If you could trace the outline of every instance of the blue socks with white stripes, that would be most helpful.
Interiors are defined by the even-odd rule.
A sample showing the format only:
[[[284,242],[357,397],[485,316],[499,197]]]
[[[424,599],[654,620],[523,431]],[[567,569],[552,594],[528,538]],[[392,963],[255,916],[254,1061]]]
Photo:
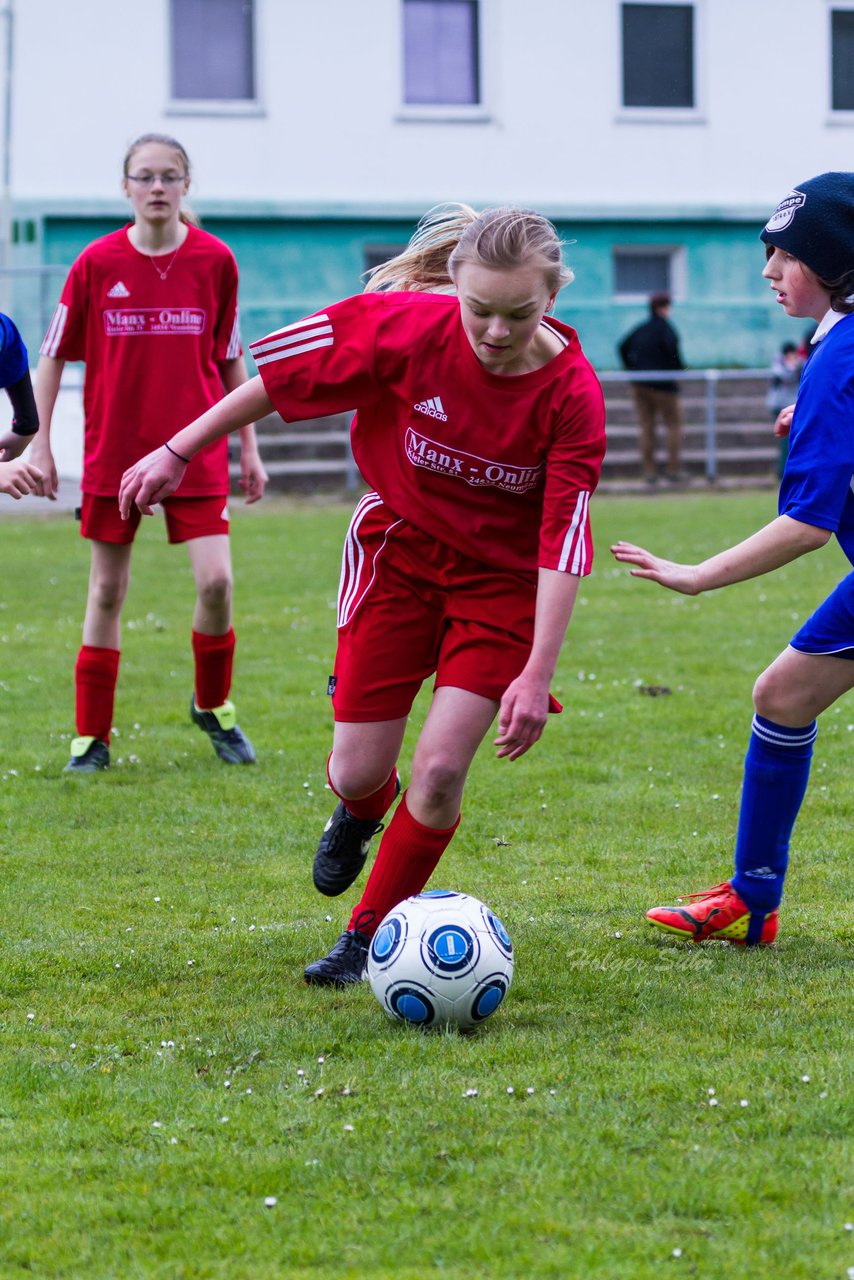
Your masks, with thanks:
[[[767,914],[778,907],[782,897],[791,834],[806,791],[817,728],[816,721],[801,729],[781,726],[756,714],[753,720],[751,737],[746,757],[735,857],[735,873],[732,880],[733,887],[752,910]]]

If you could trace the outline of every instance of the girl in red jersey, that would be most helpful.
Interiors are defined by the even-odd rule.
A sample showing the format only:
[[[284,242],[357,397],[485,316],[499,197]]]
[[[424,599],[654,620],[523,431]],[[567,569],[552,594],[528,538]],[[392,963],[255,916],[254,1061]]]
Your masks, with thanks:
[[[120,653],[121,610],[129,586],[131,549],[139,519],[120,520],[117,498],[122,473],[142,451],[163,444],[181,424],[205,411],[247,380],[238,327],[236,263],[224,243],[195,226],[181,205],[190,183],[190,164],[184,148],[172,138],[150,133],[135,140],[125,156],[123,187],[135,213],[133,223],[92,243],[73,264],[42,348],[35,389],[41,427],[31,459],[44,472],[41,491],[55,500],[59,483],[50,445],[50,424],[66,360],[86,361],[81,534],[91,540],[91,568],[82,644],[76,663],[76,736],[67,770],[83,774],[106,768]],[[235,642],[231,621],[232,576],[227,502],[229,489],[227,447],[224,439],[203,450],[186,471],[178,493],[164,504],[169,542],[187,542],[197,593],[192,634],[196,681],[189,709],[194,722],[210,736],[216,753],[227,763],[253,763],[255,749],[237,725],[229,697]],[[258,454],[252,422],[241,429],[241,487],[248,503],[262,498],[267,478]]]
[[[457,828],[464,783],[474,755],[498,711],[497,755],[514,761],[540,738],[553,702],[548,691],[581,578],[591,569],[588,500],[597,483],[605,444],[602,391],[572,329],[547,315],[560,288],[571,280],[554,227],[538,213],[502,208],[477,215],[463,205],[428,214],[405,252],[375,273],[367,292],[272,334],[251,347],[261,373],[130,469],[123,478],[119,504],[125,517],[173,492],[184,474],[184,458],[274,406],[289,421],[358,407],[352,437],[356,461],[372,489],[358,505],[346,539],[339,592],[338,652],[329,685],[336,722],[327,776],[339,800],[314,856],[314,885],[328,896],[344,892],[361,872],[370,842],[399,789],[397,763],[410,708],[422,681],[435,673],[433,699],[414,753],[411,779],[383,836],[362,897],[330,954],[305,969],[308,982],[338,986],[361,980],[370,939],[387,910],[424,887]]]

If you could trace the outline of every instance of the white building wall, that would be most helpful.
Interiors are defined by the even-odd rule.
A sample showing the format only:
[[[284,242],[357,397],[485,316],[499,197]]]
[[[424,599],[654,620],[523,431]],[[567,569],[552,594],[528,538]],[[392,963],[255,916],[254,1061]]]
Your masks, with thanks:
[[[97,201],[117,198],[120,162],[128,141],[142,131],[163,130],[183,140],[195,164],[198,199],[279,204],[429,204],[440,198],[519,201],[547,208],[769,208],[793,182],[825,169],[854,167],[854,127],[845,117],[829,121],[829,0],[697,0],[699,110],[689,123],[643,122],[620,111],[619,5],[616,0],[482,0],[486,119],[473,123],[401,119],[401,38],[398,0],[256,0],[261,114],[201,115],[169,112],[168,0],[11,0],[15,9],[12,192],[16,202]]]

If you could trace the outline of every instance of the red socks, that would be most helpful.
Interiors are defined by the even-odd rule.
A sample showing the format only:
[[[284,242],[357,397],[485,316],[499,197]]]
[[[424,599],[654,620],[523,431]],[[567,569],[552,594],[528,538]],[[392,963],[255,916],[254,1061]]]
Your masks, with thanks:
[[[76,721],[78,736],[96,738],[109,744],[113,717],[114,703],[120,656],[120,651],[116,649],[84,645],[79,650],[75,668]]]
[[[76,714],[77,734],[82,737],[95,737],[109,744],[120,656],[120,650],[83,644],[79,651],[75,668]],[[231,685],[235,640],[234,630],[230,629],[224,636],[211,636],[193,631],[192,640],[195,663],[195,694],[197,707],[207,710],[222,706],[227,700]]]
[[[382,838],[376,858],[360,901],[353,910],[348,927],[372,936],[385,915],[402,900],[420,892],[425,886],[458,827],[460,818],[449,829],[436,829],[425,826],[413,818],[408,809],[405,792]]]
[[[192,644],[195,662],[195,695],[196,705],[199,709],[210,710],[221,706],[227,701],[231,686],[234,653],[236,640],[234,631],[232,627],[223,635],[209,635],[192,630]]]
[[[363,821],[377,821],[382,819],[394,800],[397,792],[397,769],[393,769],[385,782],[373,793],[358,800],[354,800],[341,796],[333,784],[329,767],[332,756],[330,752],[326,765],[327,778],[332,791],[344,803],[347,810],[354,817]]]

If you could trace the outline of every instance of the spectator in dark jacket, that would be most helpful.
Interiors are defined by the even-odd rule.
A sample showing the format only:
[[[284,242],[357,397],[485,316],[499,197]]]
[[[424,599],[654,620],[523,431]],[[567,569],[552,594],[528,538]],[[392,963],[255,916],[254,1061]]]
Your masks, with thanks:
[[[660,415],[667,430],[667,479],[675,483],[682,479],[681,451],[683,426],[678,384],[673,380],[647,380],[631,384],[640,428],[641,461],[644,478],[648,484],[657,484],[658,472],[655,460],[655,437],[656,423]],[[678,334],[670,322],[671,298],[667,293],[655,293],[650,299],[650,318],[632,330],[619,345],[619,353],[624,367],[630,371],[655,371],[680,370],[684,368],[680,352]]]

